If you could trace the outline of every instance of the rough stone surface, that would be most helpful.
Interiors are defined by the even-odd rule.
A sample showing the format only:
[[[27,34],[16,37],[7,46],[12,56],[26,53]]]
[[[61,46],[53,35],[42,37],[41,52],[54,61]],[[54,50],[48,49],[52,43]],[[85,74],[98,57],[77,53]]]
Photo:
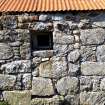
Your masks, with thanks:
[[[1,66],[1,70],[5,72],[6,73],[13,73],[26,72],[31,72],[30,66],[31,68],[31,62],[28,60],[21,60],[19,61],[14,61],[10,63],[5,64]]]
[[[79,95],[67,95],[66,97],[65,95],[65,100],[64,105],[79,105]]]
[[[78,78],[74,77],[65,77],[61,79],[57,82],[57,83],[56,87],[59,94],[64,95],[66,95],[69,94],[67,95],[74,94],[78,91]]]
[[[0,100],[5,100],[9,101],[11,105],[31,105],[29,104],[36,105],[105,105],[105,94],[104,96],[105,88],[105,28],[105,12],[100,10],[101,11],[94,11],[82,12],[80,11],[60,13],[54,12],[56,13],[30,13],[26,12],[17,14],[5,13],[1,13],[0,18]],[[43,31],[49,33],[49,37],[41,38]],[[33,46],[37,46],[39,48],[34,50]],[[4,92],[6,97],[8,92],[8,98],[4,97],[3,99]],[[23,90],[31,90],[29,93]],[[35,41],[33,37],[35,35],[36,39]],[[51,46],[51,49],[48,48]],[[43,46],[48,45],[49,46]]]
[[[61,33],[54,33],[54,38],[53,39],[54,43],[59,44],[73,44],[74,42],[74,36],[70,35],[66,35]]]
[[[105,75],[105,65],[103,61],[103,63],[99,62],[100,63],[96,62],[85,62],[81,64],[81,71],[82,75],[98,75],[96,76],[101,75]]]
[[[97,61],[101,62],[105,62],[105,45],[100,45],[102,46],[98,46],[97,49],[96,53],[97,57]]]
[[[83,105],[104,105],[105,103],[105,93],[103,92],[81,92],[80,95],[80,104]]]
[[[51,61],[47,61],[45,62],[44,62],[40,64],[38,70],[39,68],[39,75],[43,77],[47,77],[52,78],[53,76],[52,66],[52,62]]]
[[[63,77],[67,75],[67,65],[66,58],[64,57],[53,57],[53,61],[52,59],[53,62],[52,65],[52,69],[53,73],[52,73],[54,78],[59,78]]]
[[[30,91],[4,91],[3,94],[4,100],[7,100],[8,101],[10,105],[31,105],[31,95]]]
[[[99,28],[97,29],[91,29],[81,30],[81,34],[80,38],[83,45],[92,45],[97,44],[95,45],[100,44],[104,43],[105,38],[105,34],[103,33],[105,33],[104,29]]]
[[[0,90],[12,90],[14,87],[16,79],[16,77],[12,75],[6,75],[0,74]]]
[[[81,61],[85,62],[86,61],[96,61],[96,55],[95,52],[96,54],[95,50],[96,52],[96,47],[94,46],[81,46],[80,52],[81,56]]]
[[[79,65],[74,64],[70,63],[68,63],[69,71],[68,70],[69,75],[74,76],[78,75],[80,72],[80,71],[79,67],[80,69]]]
[[[38,98],[32,99],[31,104],[32,105],[61,105],[62,104],[64,100],[63,96],[56,96],[58,95],[54,96],[51,98]]]
[[[38,96],[49,96],[54,95],[54,92],[53,85],[50,79],[47,79],[39,77],[34,77],[32,83],[32,94]]]
[[[103,91],[105,91],[105,79],[104,77],[101,81],[100,85],[100,89]]]
[[[70,53],[69,55],[68,53],[68,61],[73,62],[75,62],[79,59],[80,55],[78,48],[77,50],[75,50],[71,52]]]
[[[11,58],[12,56],[13,58],[13,54],[12,49],[9,45],[4,43],[0,43],[0,60],[6,60],[7,58],[7,60]]]

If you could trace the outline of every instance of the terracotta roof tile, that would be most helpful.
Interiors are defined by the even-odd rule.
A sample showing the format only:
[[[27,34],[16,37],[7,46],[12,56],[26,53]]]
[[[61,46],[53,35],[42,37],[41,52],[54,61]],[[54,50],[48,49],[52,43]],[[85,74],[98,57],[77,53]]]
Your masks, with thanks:
[[[105,8],[105,0],[0,0],[0,12],[13,12],[11,11],[17,12],[15,11],[20,12],[40,12],[55,11],[63,11],[78,10],[104,10]]]

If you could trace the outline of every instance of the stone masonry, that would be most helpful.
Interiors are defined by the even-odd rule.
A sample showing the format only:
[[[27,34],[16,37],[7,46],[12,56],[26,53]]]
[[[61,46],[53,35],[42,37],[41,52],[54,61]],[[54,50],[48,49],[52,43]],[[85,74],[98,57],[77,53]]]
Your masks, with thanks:
[[[45,13],[31,13],[11,14],[5,13],[0,16],[0,100],[6,100],[12,105],[105,105],[105,12],[101,11],[92,11],[90,12],[79,12],[75,14],[73,12],[57,13],[53,14]],[[37,50],[33,51],[31,47],[32,46],[31,39],[31,30],[38,32],[52,32],[53,36],[53,50]]]

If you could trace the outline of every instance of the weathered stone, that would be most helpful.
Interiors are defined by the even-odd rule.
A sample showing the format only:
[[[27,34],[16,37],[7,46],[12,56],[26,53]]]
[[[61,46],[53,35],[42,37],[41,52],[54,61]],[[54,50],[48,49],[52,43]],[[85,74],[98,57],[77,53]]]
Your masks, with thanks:
[[[64,105],[79,105],[79,95],[69,95],[65,96],[65,98]]]
[[[54,96],[51,98],[38,98],[32,99],[31,104],[32,105],[58,105],[62,104],[64,100],[63,96],[56,96],[58,95]]]
[[[100,85],[100,89],[104,91],[105,91],[105,79],[104,77],[101,81]]]
[[[80,77],[80,90],[83,91],[88,91],[92,90],[92,77],[87,77],[84,76]]]
[[[67,44],[63,45],[59,44],[54,44],[53,48],[54,52],[54,54],[59,55],[57,56],[62,56],[73,50],[73,45],[65,45]]]
[[[101,62],[105,62],[105,45],[100,45],[102,46],[98,46],[96,51],[97,61]]]
[[[61,79],[57,82],[57,83],[56,87],[59,94],[64,95],[69,95],[74,94],[78,92],[78,87],[79,89],[78,84],[78,79],[75,77],[65,77]]]
[[[81,51],[80,49],[81,57],[81,61],[96,61],[96,53],[95,55],[96,51],[95,53],[96,49],[96,47],[94,46],[81,46]]]
[[[79,43],[75,43],[74,46],[75,49],[79,49],[80,48],[80,44]]]
[[[103,92],[81,92],[80,95],[80,105],[104,105],[105,103],[105,93]]]
[[[7,102],[11,105],[31,105],[31,95],[30,91],[4,91],[3,94],[4,100],[9,101]]]
[[[39,70],[39,76],[52,78],[53,76],[52,65],[52,61],[47,61],[42,63],[41,63],[38,68]]]
[[[34,66],[36,66],[41,63],[42,59],[41,57],[34,57],[32,61],[33,61]]]
[[[75,42],[80,42],[80,37],[78,35],[74,35],[75,39]]]
[[[31,74],[27,73],[28,74],[24,74],[23,77],[22,86],[23,84],[22,88],[23,86],[23,89],[30,89],[31,87]]]
[[[22,60],[18,61],[14,61],[10,63],[5,64],[1,66],[1,70],[5,72],[6,73],[14,73],[27,72],[31,72],[31,67],[30,69],[31,65],[31,62],[28,60]]]
[[[50,19],[49,15],[48,15],[43,14],[39,16],[39,20],[42,21],[48,21]]]
[[[56,57],[56,56],[52,58],[52,63],[53,61],[52,66],[52,74],[53,78],[59,78],[63,77],[67,75],[67,62],[65,57]]]
[[[105,63],[103,62],[104,63],[98,62],[83,62],[81,65],[81,71],[82,75],[89,75],[87,76],[92,75],[97,75],[97,76],[101,75],[105,75]]]
[[[54,95],[54,92],[53,85],[50,79],[47,79],[39,77],[33,77],[32,86],[32,95],[41,96],[49,96]]]
[[[14,87],[16,79],[16,77],[12,75],[6,75],[0,74],[0,90],[12,90]]]
[[[17,41],[9,44],[11,45],[9,46],[16,47],[17,47],[21,45],[21,42]]]
[[[12,48],[7,44],[3,43],[0,43],[0,60],[4,60],[12,58],[13,56]]]
[[[83,45],[92,45],[96,44],[96,45],[104,43],[105,37],[105,33],[104,35],[105,31],[105,30],[101,28],[97,28],[99,29],[91,29],[85,30],[81,30],[81,34],[80,38]]]
[[[53,35],[53,42],[57,44],[73,44],[74,42],[74,36],[70,35],[66,35],[65,33],[56,33],[56,31]]]
[[[75,76],[79,74],[79,67],[80,69],[79,65],[71,64],[73,63],[68,63],[69,69],[68,73],[69,73],[70,76]]]
[[[34,51],[33,54],[34,57],[44,57],[44,58],[48,57],[52,57],[53,55],[53,50],[45,50],[41,51]]]
[[[78,49],[77,49],[73,51],[71,51],[68,55],[68,61],[71,62],[75,62],[79,59],[80,55],[80,53]]]

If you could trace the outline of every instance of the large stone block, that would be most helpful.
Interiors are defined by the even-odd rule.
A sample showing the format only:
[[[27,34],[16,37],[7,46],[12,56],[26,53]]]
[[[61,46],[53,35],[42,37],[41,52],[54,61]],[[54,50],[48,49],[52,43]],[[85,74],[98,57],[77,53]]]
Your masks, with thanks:
[[[32,99],[31,104],[32,105],[61,105],[62,104],[64,99],[63,96],[56,96],[58,95],[54,96],[51,98],[38,98]]]
[[[0,60],[7,60],[13,57],[13,54],[12,49],[9,45],[4,43],[0,43]]]
[[[65,58],[66,57],[55,57],[57,58],[53,57],[55,58],[51,59],[48,61],[41,63],[38,67],[39,71],[39,75],[42,77],[53,78],[59,78],[64,76],[67,75],[67,64]]]
[[[52,66],[52,72],[53,70],[52,74],[53,72],[53,78],[59,78],[63,77],[67,75],[67,62],[66,57],[56,57],[56,56],[52,58],[52,63],[53,61]]]
[[[27,72],[31,72],[31,67],[30,69],[31,65],[31,62],[28,60],[22,60],[18,61],[14,61],[10,63],[5,64],[1,66],[1,71],[4,71],[6,73],[14,73]]]
[[[54,43],[59,44],[73,44],[74,42],[74,36],[70,35],[67,35],[63,33],[57,33],[55,32],[53,36],[53,39]]]
[[[14,87],[16,79],[16,77],[12,75],[6,75],[0,74],[0,90],[12,90]]]
[[[79,88],[78,83],[78,81],[79,83],[78,78],[74,77],[66,77],[62,78],[57,82],[56,87],[59,94],[64,95],[69,95],[77,93]]]
[[[11,105],[31,105],[31,92],[29,91],[4,91],[3,94],[4,100],[9,101],[7,102]]]
[[[89,75],[87,76],[92,75],[97,75],[97,76],[101,75],[105,75],[105,63],[103,62],[104,63],[100,62],[83,62],[81,65],[81,71],[82,75]]]
[[[105,45],[100,45],[102,46],[98,46],[96,51],[97,61],[101,62],[105,62]]]
[[[80,105],[104,105],[105,103],[105,93],[103,92],[81,92],[80,95]]]
[[[32,83],[32,95],[41,96],[49,96],[54,95],[54,91],[52,82],[50,81],[52,80],[45,78],[47,79],[39,77],[34,77]]]
[[[97,44],[95,45],[100,44],[104,43],[105,37],[105,30],[101,28],[97,28],[99,29],[92,29],[82,30],[80,31],[81,35],[80,38],[83,45],[94,45]]]

